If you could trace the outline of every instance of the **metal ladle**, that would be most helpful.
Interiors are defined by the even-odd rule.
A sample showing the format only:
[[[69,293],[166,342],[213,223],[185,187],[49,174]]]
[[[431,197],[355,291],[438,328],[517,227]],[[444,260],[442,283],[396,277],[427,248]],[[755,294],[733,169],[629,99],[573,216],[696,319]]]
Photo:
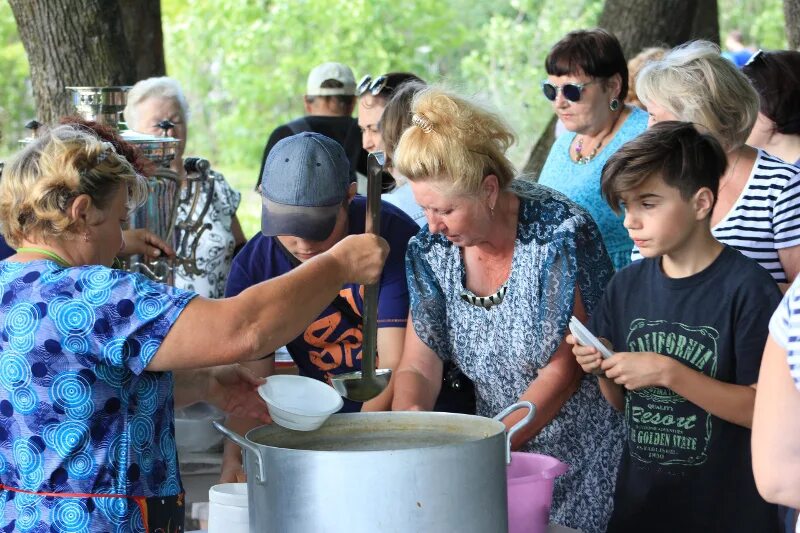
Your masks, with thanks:
[[[331,382],[335,390],[343,397],[353,401],[365,402],[379,395],[388,385],[391,375],[391,369],[376,369],[377,327],[377,311],[379,284],[365,285],[363,313],[363,333],[361,371],[346,373],[332,377]],[[382,175],[384,171],[385,157],[383,152],[373,152],[368,155],[367,176],[368,181],[365,232],[376,234],[380,234],[380,214]]]

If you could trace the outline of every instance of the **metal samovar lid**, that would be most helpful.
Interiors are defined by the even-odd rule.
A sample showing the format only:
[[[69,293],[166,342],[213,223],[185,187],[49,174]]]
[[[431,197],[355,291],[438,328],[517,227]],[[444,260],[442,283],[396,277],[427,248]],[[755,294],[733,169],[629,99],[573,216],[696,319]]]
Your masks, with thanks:
[[[111,86],[109,87],[66,87],[69,93],[70,101],[77,113],[85,119],[108,125],[119,129],[120,115],[124,109],[127,101],[127,93],[132,86]]]

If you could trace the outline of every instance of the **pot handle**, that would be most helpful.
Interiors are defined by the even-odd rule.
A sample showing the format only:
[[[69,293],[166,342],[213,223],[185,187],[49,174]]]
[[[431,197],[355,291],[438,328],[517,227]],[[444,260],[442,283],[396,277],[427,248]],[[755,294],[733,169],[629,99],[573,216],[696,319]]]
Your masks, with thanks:
[[[520,401],[506,408],[495,416],[494,420],[502,421],[507,416],[518,409],[527,408],[529,413],[522,419],[509,429],[506,431],[506,464],[510,464],[511,460],[511,440],[514,434],[532,421],[535,417],[536,407],[529,401]]]
[[[263,459],[258,448],[238,434],[227,428],[217,421],[212,421],[213,426],[224,435],[242,448],[248,450],[253,453],[258,464],[257,478],[256,482],[263,483],[266,481],[266,471]]]

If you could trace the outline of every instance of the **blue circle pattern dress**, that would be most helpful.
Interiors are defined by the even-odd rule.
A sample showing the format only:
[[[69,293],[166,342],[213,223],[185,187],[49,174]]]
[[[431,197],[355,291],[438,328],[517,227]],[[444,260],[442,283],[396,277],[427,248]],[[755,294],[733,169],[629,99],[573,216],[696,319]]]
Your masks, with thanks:
[[[145,371],[168,331],[194,294],[151,282],[143,276],[99,266],[64,268],[49,260],[22,263],[0,261],[0,484],[0,531],[63,533],[104,531],[139,532],[161,511],[176,517],[168,531],[181,531],[183,509],[173,422],[172,373]],[[155,496],[173,509],[154,509],[144,500]]]
[[[588,314],[599,300],[614,270],[595,225],[586,211],[559,193],[533,183],[515,180],[510,188],[520,199],[517,235],[506,293],[501,303],[487,309],[467,303],[461,297],[465,272],[460,249],[441,235],[429,233],[427,224],[409,243],[406,261],[413,327],[420,339],[444,361],[453,361],[475,384],[478,415],[491,417],[518,400],[549,360],[564,338],[573,307],[577,285]],[[570,466],[569,472],[556,479],[551,517],[554,523],[580,529],[586,533],[604,532],[611,512],[617,471],[623,444],[623,419],[602,397],[596,376],[586,375],[558,414],[523,450],[554,456]]]
[[[559,136],[553,145],[542,169],[538,182],[561,192],[578,204],[586,209],[598,225],[601,235],[615,268],[618,270],[630,263],[633,243],[623,225],[623,215],[614,213],[603,198],[600,189],[602,168],[610,157],[627,142],[642,133],[647,128],[648,114],[637,107],[633,107],[631,112],[615,135],[597,155],[586,164],[579,164],[570,158],[569,149],[576,135],[574,132],[567,132]]]

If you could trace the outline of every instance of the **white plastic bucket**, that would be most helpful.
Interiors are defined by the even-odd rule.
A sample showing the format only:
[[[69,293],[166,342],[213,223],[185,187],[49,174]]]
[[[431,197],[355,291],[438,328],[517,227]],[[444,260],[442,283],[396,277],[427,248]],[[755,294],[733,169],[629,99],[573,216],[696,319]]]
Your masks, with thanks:
[[[249,533],[248,496],[246,483],[228,483],[212,486],[209,492],[208,533]]]

